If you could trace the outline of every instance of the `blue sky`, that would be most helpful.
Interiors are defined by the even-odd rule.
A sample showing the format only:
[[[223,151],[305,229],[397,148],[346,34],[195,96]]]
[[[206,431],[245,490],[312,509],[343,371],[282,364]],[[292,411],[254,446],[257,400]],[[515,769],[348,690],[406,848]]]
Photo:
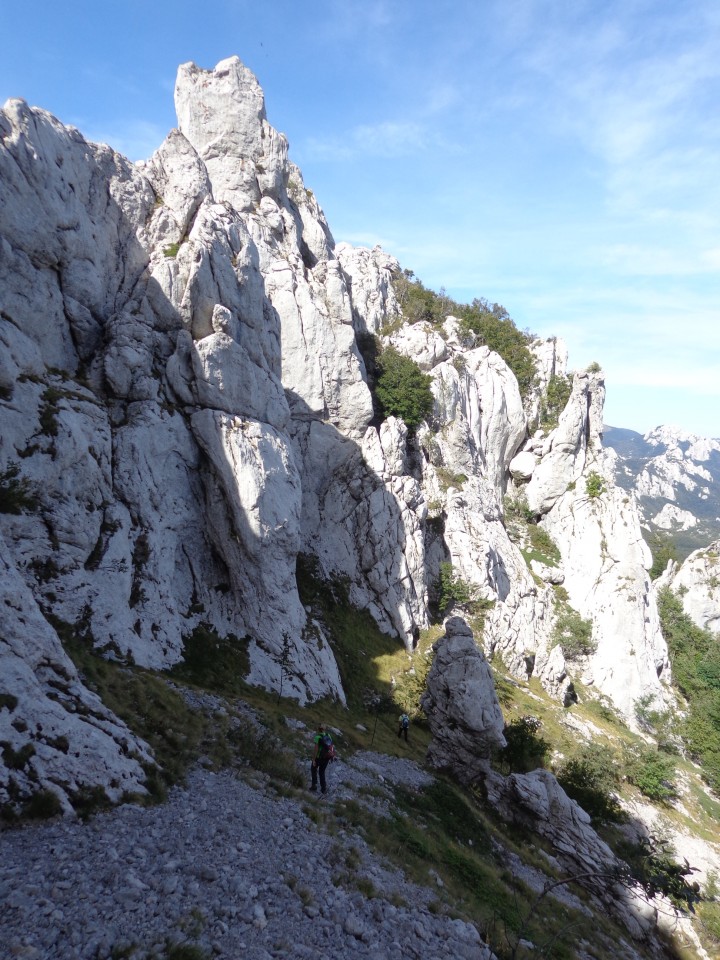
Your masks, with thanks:
[[[172,93],[177,65],[190,59],[206,69],[235,53],[255,72],[265,92],[268,120],[289,137],[291,154],[325,211],[335,239],[366,245],[379,243],[426,284],[464,302],[478,296],[504,304],[520,328],[567,340],[573,369],[598,360],[607,375],[606,423],[644,432],[662,422],[706,436],[720,436],[720,6],[716,1],[582,0],[242,0],[127,0],[115,3],[0,0],[0,23],[11,38],[0,59],[0,101],[18,95],[136,160],[148,157],[175,123]]]

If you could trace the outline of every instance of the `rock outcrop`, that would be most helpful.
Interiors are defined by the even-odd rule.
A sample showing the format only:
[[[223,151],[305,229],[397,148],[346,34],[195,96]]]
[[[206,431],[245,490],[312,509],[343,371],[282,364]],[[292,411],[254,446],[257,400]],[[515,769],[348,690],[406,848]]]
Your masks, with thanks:
[[[635,939],[643,939],[656,927],[658,907],[647,900],[640,887],[628,881],[626,868],[590,825],[590,817],[575,801],[568,797],[552,773],[546,770],[536,770],[526,774],[512,774],[506,778],[491,772],[484,781],[488,798],[501,815],[531,832],[542,836],[551,844],[554,856],[569,876],[574,876],[604,902],[607,909],[621,920]]]
[[[679,596],[685,612],[699,628],[720,634],[720,540],[716,540],[706,548],[693,551],[681,565],[671,560],[666,570],[654,583],[655,589],[669,588]]]
[[[472,783],[487,771],[489,758],[494,751],[505,745],[503,717],[495,691],[491,670],[483,654],[475,643],[472,631],[461,617],[450,617],[445,624],[445,634],[433,647],[435,655],[427,680],[427,689],[420,701],[428,719],[432,735],[427,757],[435,767],[450,770],[462,783]]]

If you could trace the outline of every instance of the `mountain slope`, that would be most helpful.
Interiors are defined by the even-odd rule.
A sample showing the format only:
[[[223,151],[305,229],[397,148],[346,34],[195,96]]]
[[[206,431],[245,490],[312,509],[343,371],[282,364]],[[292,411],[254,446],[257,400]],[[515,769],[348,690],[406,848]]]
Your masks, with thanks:
[[[601,709],[618,724],[613,757],[637,723],[638,710],[664,717],[677,703],[636,505],[613,481],[613,457],[602,447],[603,376],[595,366],[568,378],[564,345],[521,335],[507,315],[481,302],[448,316],[430,291],[419,291],[429,310],[409,315],[407,274],[384,252],[336,245],[317,201],[288,155],[287,140],[268,123],[259,82],[236,57],[208,71],[187,63],[179,69],[175,97],[179,124],[152,158],[137,166],[20,100],[8,101],[0,115],[0,451],[0,677],[0,803],[4,815],[83,811],[89,797],[112,802],[154,790],[190,742],[221,744],[229,726],[227,705],[214,703],[211,724],[181,726],[174,680],[191,675],[237,696],[291,697],[295,708],[355,718],[367,735],[367,707],[396,706],[404,688],[417,706],[433,623],[456,605],[472,624],[460,629],[476,662],[484,652],[505,684],[505,701],[541,704],[562,743],[581,749],[600,734],[589,722],[562,740],[565,711]],[[525,825],[542,814],[545,841],[564,868],[620,862],[549,770],[498,772],[484,747],[473,775],[484,780],[489,807]],[[487,664],[479,673],[489,682],[481,697],[454,654],[447,663],[454,724],[471,729],[486,703],[498,726],[505,722]],[[637,876],[620,908],[631,935],[648,940],[646,956],[664,955]],[[398,400],[407,400],[408,383],[420,393],[422,419],[392,405],[380,381],[389,368],[405,372],[393,386]],[[487,873],[462,851],[441,848],[468,886]],[[572,823],[575,839],[567,850],[560,839]],[[396,673],[379,682],[388,661]]]
[[[699,437],[673,428],[659,427],[643,436],[633,431],[606,426],[604,430],[604,443],[617,454],[615,470],[616,482],[624,489],[636,493],[644,524],[652,533],[659,532],[670,536],[676,545],[681,559],[692,551],[713,541],[720,532],[720,441]]]

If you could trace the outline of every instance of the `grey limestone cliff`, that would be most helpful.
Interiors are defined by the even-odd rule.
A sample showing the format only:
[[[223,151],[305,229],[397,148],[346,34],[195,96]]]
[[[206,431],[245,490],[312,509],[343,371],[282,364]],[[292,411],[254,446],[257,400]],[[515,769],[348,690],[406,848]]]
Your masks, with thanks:
[[[0,462],[2,569],[0,740],[25,763],[21,775],[0,762],[0,800],[7,800],[10,783],[21,799],[42,783],[68,797],[81,783],[111,790],[141,789],[148,749],[92,698],[63,651],[57,632],[65,624],[109,657],[163,670],[177,664],[195,630],[210,630],[248,650],[249,682],[277,689],[284,659],[288,667],[284,691],[302,702],[326,695],[344,701],[340,676],[321,624],[309,622],[295,583],[298,556],[312,554],[322,575],[345,579],[351,602],[370,611],[380,628],[411,650],[430,617],[430,602],[441,564],[447,562],[490,606],[483,644],[520,676],[533,670],[560,701],[567,701],[571,669],[552,639],[559,609],[556,588],[563,580],[569,603],[591,622],[596,651],[577,670],[629,715],[638,696],[664,697],[667,666],[634,500],[615,487],[602,450],[602,376],[580,372],[556,428],[535,430],[541,397],[552,376],[566,373],[566,351],[559,341],[536,341],[537,387],[524,399],[506,361],[448,317],[441,326],[404,323],[394,284],[400,264],[385,252],[336,244],[321,209],[288,156],[288,141],[267,122],[262,88],[235,56],[208,70],[182,65],[174,94],[179,124],[149,161],[135,165],[19,99],[7,102],[0,116]],[[432,379],[434,413],[411,440],[401,419],[377,420],[360,341],[371,334],[415,359]],[[534,522],[552,534],[563,557],[559,568],[531,567],[508,531],[506,497],[525,497]],[[602,478],[603,496],[588,496],[587,481],[594,473]]]

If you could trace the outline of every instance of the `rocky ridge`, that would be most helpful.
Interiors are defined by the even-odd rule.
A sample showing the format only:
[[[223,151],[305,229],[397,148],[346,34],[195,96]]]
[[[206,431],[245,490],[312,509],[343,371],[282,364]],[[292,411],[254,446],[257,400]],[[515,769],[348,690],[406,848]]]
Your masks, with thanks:
[[[546,836],[561,847],[563,825],[572,824],[575,853],[601,863],[607,852],[578,809],[547,772],[494,779],[487,770],[487,754],[502,743],[502,720],[487,661],[496,656],[521,681],[535,676],[561,705],[598,692],[631,721],[638,700],[659,708],[671,702],[668,655],[660,628],[636,496],[614,485],[614,457],[603,448],[604,379],[598,370],[578,372],[557,423],[536,427],[545,389],[554,377],[567,377],[567,351],[558,339],[530,343],[539,370],[535,388],[524,398],[507,363],[450,315],[441,324],[405,323],[395,287],[400,265],[386,253],[335,243],[319,205],[289,157],[286,139],[268,124],[260,84],[236,57],[207,72],[189,63],[180,68],[175,96],[179,124],[149,161],[135,165],[23,101],[8,101],[0,115],[0,677],[0,804],[20,811],[37,794],[50,790],[70,816],[78,793],[99,788],[113,801],[142,792],[153,752],[89,691],[62,644],[70,637],[93,647],[108,659],[163,670],[182,662],[192,644],[222,640],[246,660],[248,681],[306,702],[326,696],[344,704],[345,694],[324,623],[299,601],[297,566],[308,561],[411,654],[429,617],[443,563],[487,606],[481,651],[463,621],[450,620],[435,664],[446,690],[432,692],[432,708],[464,732],[455,774],[469,782],[485,776],[488,796],[521,825],[546,823]],[[294,898],[278,886],[279,860],[253,886],[289,910],[299,954],[322,947],[316,937],[342,937],[342,950],[395,950],[384,937],[394,923],[420,924],[433,950],[480,948],[471,932],[357,901],[351,929],[337,929],[332,909],[310,932]],[[369,335],[413,359],[430,377],[434,411],[413,437],[395,416],[379,423],[361,345]],[[179,790],[172,801],[198,850],[211,843],[199,823],[216,802],[223,822],[239,802],[266,824],[282,814],[294,839],[309,827],[296,807],[279,810],[226,775],[200,774],[192,782],[208,806]],[[219,948],[267,950],[261,935],[273,911],[239,888],[231,924],[211,896]],[[153,812],[126,806],[112,824],[133,823],[118,860],[172,863],[177,853]],[[133,891],[148,892],[147,936],[161,938],[168,930],[155,906],[165,896],[179,918],[198,889],[175,867],[176,891],[137,871]],[[557,637],[558,622],[569,608],[589,623],[593,643],[572,657]],[[22,924],[23,909],[48,910],[67,888],[60,873],[54,891],[18,897],[11,924]],[[139,900],[114,874],[107,910]],[[208,868],[199,880],[226,894],[231,870]],[[89,893],[82,907],[91,943],[99,932]],[[134,852],[145,828],[159,841],[144,857]],[[54,918],[56,942],[66,947],[63,907]],[[280,859],[295,862],[281,835],[271,838]],[[108,835],[88,854],[96,866],[109,843]],[[50,828],[75,843],[77,824]],[[432,760],[445,756],[438,723]],[[532,545],[534,530],[546,535],[541,557]],[[248,851],[232,836],[244,868]],[[332,895],[323,878],[320,900]]]
[[[393,284],[400,265],[383,251],[336,246],[321,210],[287,155],[287,140],[268,124],[260,84],[236,57],[207,72],[189,63],[179,69],[175,95],[179,124],[149,161],[134,165],[20,100],[9,101],[0,117],[2,193],[0,254],[1,420],[0,469],[5,494],[22,506],[0,515],[9,575],[25,583],[25,608],[44,622],[44,633],[75,632],[107,655],[162,669],[181,661],[188,640],[210,631],[247,652],[249,682],[283,689],[300,700],[345,696],[323,625],[308,618],[295,586],[298,556],[311,555],[322,575],[347,582],[350,602],[370,611],[380,627],[411,649],[429,620],[432,589],[444,561],[491,606],[484,643],[519,676],[535,675],[565,703],[571,672],[553,638],[561,583],[571,605],[592,623],[594,650],[579,667],[583,678],[630,716],[638,697],[666,698],[667,654],[659,629],[635,503],[616,489],[602,443],[603,378],[597,373],[575,375],[570,399],[555,428],[531,432],[528,426],[550,376],[566,375],[566,350],[557,340],[534,343],[539,387],[523,402],[515,377],[499,354],[465,336],[453,316],[439,330],[427,324],[403,325]],[[47,725],[43,691],[10,700],[0,712],[0,737],[16,757],[25,748],[36,752],[12,774],[0,764],[1,788],[23,798],[38,788],[65,791],[46,756],[56,742],[73,742],[87,721],[56,641],[48,646],[47,664],[62,711]],[[436,409],[409,446],[405,424],[392,418],[377,426],[359,338],[372,333],[418,361],[431,377]],[[553,536],[563,560],[531,569],[507,531],[506,496],[524,498],[534,521]],[[103,753],[104,776],[88,772],[89,783],[119,789],[128,776],[126,735],[108,731],[116,750]],[[16,641],[0,648],[8,672],[16,671],[33,641],[19,616]],[[601,477],[602,497],[586,493],[591,476]],[[143,745],[133,744],[129,756],[143,756]]]
[[[627,491],[632,490],[637,498],[643,524],[649,531],[671,537],[682,560],[691,551],[705,546],[717,538],[720,531],[720,440],[705,438],[670,427],[659,427],[642,436],[634,431],[605,427],[605,444],[614,460],[614,471],[617,484]]]

